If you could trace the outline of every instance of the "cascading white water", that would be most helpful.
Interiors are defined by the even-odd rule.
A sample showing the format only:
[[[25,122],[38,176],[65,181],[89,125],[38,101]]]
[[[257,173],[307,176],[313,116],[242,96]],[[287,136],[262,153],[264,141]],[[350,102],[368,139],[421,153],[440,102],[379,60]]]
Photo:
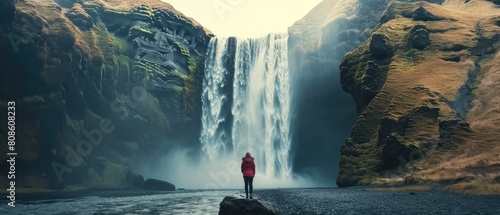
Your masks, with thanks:
[[[227,135],[224,130],[219,130],[219,125],[224,121],[226,116],[224,111],[222,109],[223,104],[227,101],[227,97],[223,91],[226,76],[229,74],[227,70],[224,66],[223,57],[227,48],[227,38],[212,38],[209,44],[209,48],[207,52],[206,69],[203,84],[202,101],[203,105],[202,110],[202,130],[200,138],[202,145],[202,150],[207,155],[210,160],[216,159],[220,151],[226,152],[225,142]]]
[[[244,39],[236,38],[233,52],[228,39],[220,38],[212,38],[207,53],[206,67],[202,98],[203,104],[202,131],[200,140],[202,144],[202,152],[210,160],[216,160],[223,155],[230,156],[238,161],[248,150],[252,153],[258,166],[257,173],[272,177],[287,177],[291,175],[291,136],[290,132],[291,120],[290,82],[288,65],[287,34],[270,34],[264,37],[256,39]],[[233,84],[231,92],[226,92],[222,89],[227,89],[227,84]],[[224,122],[232,118],[232,122]],[[233,79],[232,83],[227,82]],[[230,95],[232,99],[228,99]]]

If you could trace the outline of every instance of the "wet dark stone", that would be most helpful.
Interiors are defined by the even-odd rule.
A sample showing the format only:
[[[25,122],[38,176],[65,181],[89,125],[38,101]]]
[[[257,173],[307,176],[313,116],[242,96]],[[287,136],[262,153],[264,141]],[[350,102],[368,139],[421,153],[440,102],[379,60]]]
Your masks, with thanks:
[[[144,182],[143,188],[148,190],[163,191],[175,191],[175,185],[172,184],[168,182],[156,179],[150,179],[152,178],[148,179]]]
[[[134,188],[142,188],[144,185],[144,177],[142,175],[135,173],[131,172],[127,172],[126,179],[129,184]]]
[[[220,208],[219,215],[251,215],[255,214],[264,215],[271,215],[280,214],[274,205],[268,202],[258,199],[249,199],[239,198],[236,196],[226,196],[220,204]]]

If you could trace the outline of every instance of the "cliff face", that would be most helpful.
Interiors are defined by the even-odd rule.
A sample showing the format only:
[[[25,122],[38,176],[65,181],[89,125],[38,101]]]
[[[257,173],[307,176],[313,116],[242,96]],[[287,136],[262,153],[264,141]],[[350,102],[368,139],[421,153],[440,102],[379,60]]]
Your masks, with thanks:
[[[296,117],[294,122],[295,128],[294,144],[297,148],[293,166],[299,172],[314,168],[320,168],[320,171],[328,173],[327,177],[332,178],[337,177],[337,169],[332,170],[331,166],[339,161],[340,155],[333,152],[338,152],[346,137],[350,136],[350,130],[356,119],[356,103],[363,98],[352,97],[343,90],[340,79],[338,65],[346,53],[353,51],[370,37],[372,29],[378,25],[380,17],[391,0],[375,0],[371,1],[359,0],[324,0],[300,20],[288,29],[289,35],[289,59],[293,85],[294,96],[293,101]],[[434,3],[442,3],[444,0],[427,0]],[[316,159],[309,159],[313,154]]]
[[[342,87],[354,97],[359,116],[351,131],[351,138],[347,139],[341,151],[340,173],[337,182],[340,187],[371,184],[432,182],[453,183],[452,188],[465,190],[486,191],[498,190],[498,170],[500,151],[498,144],[500,137],[493,129],[500,125],[498,119],[498,95],[492,95],[496,88],[492,85],[500,71],[493,65],[498,65],[500,57],[500,9],[490,2],[482,0],[461,1],[449,0],[440,5],[423,2],[413,3],[394,2],[389,5],[380,20],[380,24],[373,30],[369,39],[354,51],[344,56],[340,65]]]
[[[329,178],[335,178],[337,170],[332,171],[332,164],[337,163],[340,156],[334,152],[338,151],[343,141],[349,134],[349,129],[356,119],[355,106],[350,96],[342,90],[338,74],[338,64],[344,54],[354,49],[368,38],[370,29],[374,27],[376,23],[365,23],[361,21],[363,16],[357,16],[360,12],[360,2],[355,0],[324,0],[303,18],[288,29],[289,35],[288,47],[289,53],[289,61],[293,90],[293,110],[296,114],[294,121],[295,128],[293,144],[296,147],[293,166],[296,172],[300,173],[316,169],[323,173]],[[375,16],[381,15],[383,5],[379,10],[374,12]],[[309,159],[313,154],[316,159]],[[368,31],[362,34],[366,27]]]
[[[0,92],[1,120],[6,122],[7,101],[16,101],[17,160],[16,167],[23,170],[15,176],[18,187],[59,189],[64,188],[112,188],[137,186],[142,177],[127,169],[141,161],[154,167],[163,152],[176,144],[196,144],[201,124],[201,86],[204,68],[204,57],[211,33],[193,20],[184,16],[167,4],[156,0],[131,1],[113,0],[42,0],[4,1],[7,6],[2,8],[1,24],[0,75]],[[6,167],[6,127],[2,124],[0,135],[1,166]]]

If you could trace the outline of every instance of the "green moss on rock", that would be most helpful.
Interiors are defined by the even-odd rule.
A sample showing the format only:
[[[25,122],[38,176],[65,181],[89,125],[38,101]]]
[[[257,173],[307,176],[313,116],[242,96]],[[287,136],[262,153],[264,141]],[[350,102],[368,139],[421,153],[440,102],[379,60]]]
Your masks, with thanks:
[[[136,26],[132,26],[134,27],[130,28],[129,35],[129,40],[132,40],[138,37],[140,37],[142,36],[151,40],[155,39],[154,38],[154,34],[151,30],[143,28],[144,27]]]
[[[177,48],[178,46],[180,53],[181,51],[181,54],[189,57],[190,56],[190,52],[188,48],[184,45],[178,42],[176,42]]]
[[[130,170],[121,165],[114,163],[103,157],[97,157],[94,166],[88,170],[89,179],[86,184],[87,187],[92,188],[122,188],[131,186],[127,182],[126,178],[127,174]]]
[[[45,0],[33,1],[15,1],[16,8],[4,16],[14,32],[23,36],[17,55],[12,54],[10,49],[0,49],[1,55],[8,57],[2,63],[8,75],[0,78],[7,88],[15,80],[24,80],[26,75],[30,76],[25,84],[30,90],[17,92],[11,95],[28,114],[29,121],[19,121],[21,147],[26,153],[19,157],[19,162],[31,167],[29,171],[19,176],[20,188],[30,187],[69,190],[123,188],[131,186],[140,188],[145,180],[139,175],[130,174],[124,164],[145,155],[154,160],[160,155],[144,151],[144,149],[157,150],[166,146],[149,142],[160,139],[170,138],[168,115],[176,118],[175,124],[183,134],[188,134],[194,140],[196,131],[186,131],[186,122],[176,120],[186,118],[181,106],[184,105],[182,95],[187,95],[196,102],[199,96],[188,93],[198,91],[201,85],[196,79],[203,71],[202,61],[188,60],[192,55],[204,55],[208,36],[202,26],[160,1],[147,1],[148,6],[134,6],[140,2],[111,0]],[[175,34],[161,38],[164,44],[156,43],[153,36],[158,29],[166,29],[171,22],[177,23],[174,29],[182,28],[191,33],[184,38],[174,38],[189,41],[195,34],[198,53],[185,43],[173,57],[171,64],[187,73],[169,77],[163,63],[150,58],[145,58],[156,62],[150,63],[143,60],[127,37],[131,27],[137,25],[132,31],[135,37],[144,37],[150,40],[143,49],[149,53],[162,52]],[[65,165],[65,158],[68,154],[65,147],[69,146],[75,149],[77,143],[85,138],[82,134],[83,130],[97,129],[102,119],[111,119],[117,131],[105,134],[102,145],[94,147],[90,155],[83,157],[83,162],[70,173],[64,173],[62,183],[50,166],[51,162],[58,161]],[[146,88],[145,81],[161,74],[166,86],[175,85],[170,93],[146,94],[137,104],[131,89]],[[29,27],[29,21],[39,21],[42,25]],[[6,147],[1,144],[0,151],[5,157]],[[45,177],[31,184],[33,177]],[[139,74],[135,82],[131,84],[134,74]],[[0,139],[6,139],[5,135],[0,132]],[[0,107],[7,105],[0,101]],[[180,84],[180,79],[188,84]],[[121,154],[119,147],[125,148]],[[201,105],[195,104],[194,110]],[[146,153],[139,155],[138,151]],[[120,145],[124,141],[129,143]]]
[[[196,59],[191,57],[191,58],[188,59],[188,67],[191,73],[195,73],[198,65],[198,63]]]
[[[131,11],[129,10],[119,10],[107,8],[104,8],[104,12],[103,16],[107,16],[109,18],[128,19],[131,14]]]
[[[133,19],[145,22],[151,23],[153,19],[153,13],[150,8],[144,5],[139,5],[141,6],[134,7],[131,12]]]

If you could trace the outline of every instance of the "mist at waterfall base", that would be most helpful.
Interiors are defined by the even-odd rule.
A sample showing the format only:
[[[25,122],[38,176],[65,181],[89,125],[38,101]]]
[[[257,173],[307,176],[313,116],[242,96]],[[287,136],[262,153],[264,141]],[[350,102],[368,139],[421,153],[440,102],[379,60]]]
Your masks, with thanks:
[[[160,162],[162,170],[151,172],[148,177],[161,178],[174,184],[177,188],[192,189],[212,189],[216,190],[223,189],[243,189],[244,185],[243,177],[240,168],[242,155],[237,157],[232,155],[219,156],[217,160],[210,161],[201,157],[192,159],[191,150],[179,149],[168,153]],[[262,171],[263,164],[256,162],[256,174],[253,181],[254,189],[290,188],[311,187],[331,187],[331,182],[316,177],[312,175],[295,175],[288,177],[277,177],[273,175],[269,175]]]
[[[224,189],[241,188],[243,183],[240,167],[242,157],[249,151],[255,159],[256,173],[254,180],[254,188],[335,187],[334,177],[325,177],[324,171],[333,171],[335,163],[330,155],[327,159],[310,154],[306,159],[317,160],[327,160],[328,167],[322,170],[310,168],[299,173],[293,171],[294,158],[296,147],[293,143],[294,102],[291,75],[288,66],[288,33],[266,35],[260,38],[248,39],[231,37],[227,38],[211,38],[207,52],[202,97],[202,128],[200,138],[201,149],[191,148],[181,148],[171,149],[160,162],[161,169],[143,173],[147,176],[161,178],[173,183],[178,187],[189,189]],[[317,151],[324,150],[318,147]]]

